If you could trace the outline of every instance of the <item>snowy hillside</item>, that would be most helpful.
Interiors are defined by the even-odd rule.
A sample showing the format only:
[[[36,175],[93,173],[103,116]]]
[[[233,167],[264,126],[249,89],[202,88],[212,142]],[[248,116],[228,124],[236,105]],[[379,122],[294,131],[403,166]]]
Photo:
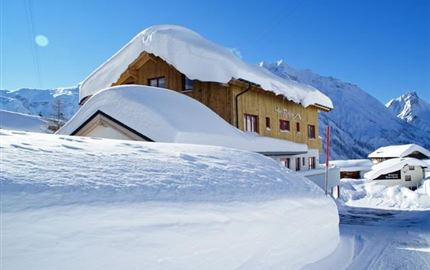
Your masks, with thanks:
[[[386,106],[394,115],[403,120],[419,128],[430,132],[430,104],[425,101],[418,96],[416,92],[408,92],[403,95],[389,101]]]
[[[51,135],[0,130],[2,157],[0,161],[2,189],[2,225],[1,262],[5,269],[58,269],[59,264],[64,269],[292,269],[296,269],[325,257],[335,249],[339,240],[338,215],[335,203],[310,181],[282,167],[272,159],[254,153],[226,148],[179,144],[152,143]]]
[[[274,63],[261,63],[260,65],[265,67],[279,76],[288,78],[296,81],[314,86],[332,99],[335,108],[331,113],[320,113],[320,135],[325,138],[325,127],[328,123],[331,128],[331,138],[332,140],[331,159],[344,159],[363,158],[378,147],[387,145],[396,144],[416,143],[430,149],[430,137],[428,133],[409,124],[397,118],[380,102],[375,98],[367,93],[356,85],[342,81],[338,79],[319,75],[309,70],[300,70],[292,68],[282,61]]]
[[[70,119],[79,107],[78,100],[78,88],[67,88],[47,89],[43,90],[39,89],[30,89],[24,88],[22,89],[12,91],[8,90],[0,90],[0,110],[11,111],[26,114],[41,116],[47,118],[53,118],[55,104],[60,101],[61,110],[65,119]]]
[[[36,132],[48,132],[47,127],[48,121],[45,119],[38,116],[31,115],[1,110],[0,111],[0,129],[5,129],[16,130]]]

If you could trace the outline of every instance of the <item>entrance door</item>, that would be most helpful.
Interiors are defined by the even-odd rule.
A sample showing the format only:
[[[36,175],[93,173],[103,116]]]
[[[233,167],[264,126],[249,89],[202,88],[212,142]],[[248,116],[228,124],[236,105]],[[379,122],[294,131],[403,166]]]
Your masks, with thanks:
[[[301,167],[301,162],[299,161],[301,161],[300,157],[297,157],[296,160],[295,164],[296,168],[295,167],[296,171],[300,171]]]

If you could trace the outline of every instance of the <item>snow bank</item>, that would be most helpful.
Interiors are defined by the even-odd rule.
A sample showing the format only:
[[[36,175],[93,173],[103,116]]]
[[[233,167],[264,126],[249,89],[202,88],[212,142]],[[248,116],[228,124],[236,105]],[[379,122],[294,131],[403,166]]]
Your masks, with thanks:
[[[366,173],[365,173],[364,177],[371,180],[376,178],[383,174],[385,174],[393,172],[401,169],[405,166],[409,165],[412,166],[416,166],[427,167],[426,163],[420,160],[413,158],[394,158],[379,163],[373,166],[372,165],[372,170]]]
[[[313,87],[295,82],[295,81],[281,78],[260,67],[247,64],[229,50],[207,40],[198,34],[186,28],[173,25],[157,25],[148,28],[140,33],[82,82],[80,88],[80,99],[91,95],[100,90],[112,85],[135,59],[143,52],[151,53],[161,58],[191,79],[223,83],[227,83],[233,79],[244,79],[260,85],[264,89],[283,96],[292,101],[306,106],[317,104],[333,109],[332,101],[326,96]]]
[[[0,129],[7,129],[27,131],[36,132],[47,132],[47,120],[40,117],[8,111],[0,110]]]
[[[397,186],[388,187],[374,182],[367,183],[363,180],[347,179],[341,179],[341,194],[340,198],[341,202],[351,206],[371,208],[375,208],[392,209],[392,208],[406,210],[430,210],[430,180],[426,180],[417,190],[413,191],[405,187]]]
[[[338,214],[334,202],[323,195],[321,190],[308,180],[295,174],[290,174],[272,159],[254,153],[226,148],[194,145],[137,142],[51,135],[0,130],[1,142],[2,244],[1,262],[5,269],[77,269],[221,269],[298,269],[307,263],[314,262],[330,254],[338,243]]]
[[[96,112],[101,111],[105,113],[156,142],[187,143],[210,145],[217,145],[263,153],[303,153],[308,151],[306,144],[298,144],[293,142],[246,133],[232,126],[203,104],[185,95],[169,90],[146,86],[128,85],[112,87],[97,93],[87,101],[70,121],[57,132],[61,134],[71,134]]]
[[[395,145],[383,147],[381,147],[369,154],[368,158],[386,158],[401,157],[405,157],[417,151],[427,156],[428,157],[430,157],[430,151],[418,145],[414,144],[406,144],[402,145]]]

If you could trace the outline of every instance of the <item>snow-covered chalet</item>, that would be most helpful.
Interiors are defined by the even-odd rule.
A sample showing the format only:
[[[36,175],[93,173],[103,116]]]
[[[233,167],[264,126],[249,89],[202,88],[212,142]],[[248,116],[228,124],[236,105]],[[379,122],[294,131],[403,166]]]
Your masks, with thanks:
[[[315,168],[321,147],[318,131],[318,113],[332,111],[333,105],[329,98],[313,87],[278,77],[265,69],[256,65],[247,64],[228,49],[222,47],[183,27],[171,25],[158,25],[146,29],[140,33],[85,79],[80,85],[80,103],[82,107],[60,132],[64,134],[153,141],[210,144],[240,148],[259,152],[280,160],[288,167],[295,170]],[[206,112],[200,114],[199,107],[205,107],[220,119],[216,120]],[[148,87],[114,87],[121,85],[139,85]],[[153,87],[167,93],[161,96]],[[147,96],[143,92],[139,97],[139,91],[148,91]],[[110,95],[111,101],[102,101]],[[101,95],[103,91],[109,91],[110,94]],[[160,122],[169,123],[162,128]],[[142,106],[136,106],[137,99]],[[225,124],[230,128],[220,128]],[[153,115],[157,120],[149,119]],[[167,126],[176,128],[168,130]],[[190,105],[194,102],[201,105]],[[184,122],[179,125],[175,121]]]

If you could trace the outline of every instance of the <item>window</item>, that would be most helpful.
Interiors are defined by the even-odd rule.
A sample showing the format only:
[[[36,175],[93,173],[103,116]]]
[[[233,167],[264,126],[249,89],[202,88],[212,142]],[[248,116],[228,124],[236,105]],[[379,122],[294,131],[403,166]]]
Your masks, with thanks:
[[[246,114],[244,116],[244,131],[249,132],[254,132],[258,133],[258,117],[254,115]]]
[[[300,123],[298,122],[296,122],[296,131],[299,132],[300,132]]]
[[[308,138],[314,139],[315,138],[316,138],[315,130],[315,126],[313,125],[308,125]]]
[[[302,165],[305,166],[305,157],[303,157],[302,160]]]
[[[300,171],[301,168],[300,163],[300,157],[297,157],[296,160],[295,169],[296,171]]]
[[[315,169],[316,167],[316,158],[314,157],[309,157],[308,160],[309,165],[308,163],[309,170],[310,169]]]
[[[411,180],[411,175],[405,175],[405,181],[411,181],[412,179]]]
[[[281,162],[283,163],[285,167],[290,168],[290,158],[281,158]]]
[[[266,125],[266,129],[270,129],[271,127],[270,121],[270,117],[266,117],[265,119]]]
[[[166,82],[165,77],[156,77],[158,78],[154,78],[148,79],[148,85],[150,86],[157,87],[166,88]]]
[[[286,120],[280,120],[279,123],[279,127],[281,131],[290,131],[290,122]]]
[[[409,166],[409,170],[412,170],[410,171],[415,170],[415,167],[413,166]]]
[[[193,89],[193,80],[189,79],[187,76],[183,75],[182,76],[182,82],[183,86],[182,90],[183,92],[192,91]]]

